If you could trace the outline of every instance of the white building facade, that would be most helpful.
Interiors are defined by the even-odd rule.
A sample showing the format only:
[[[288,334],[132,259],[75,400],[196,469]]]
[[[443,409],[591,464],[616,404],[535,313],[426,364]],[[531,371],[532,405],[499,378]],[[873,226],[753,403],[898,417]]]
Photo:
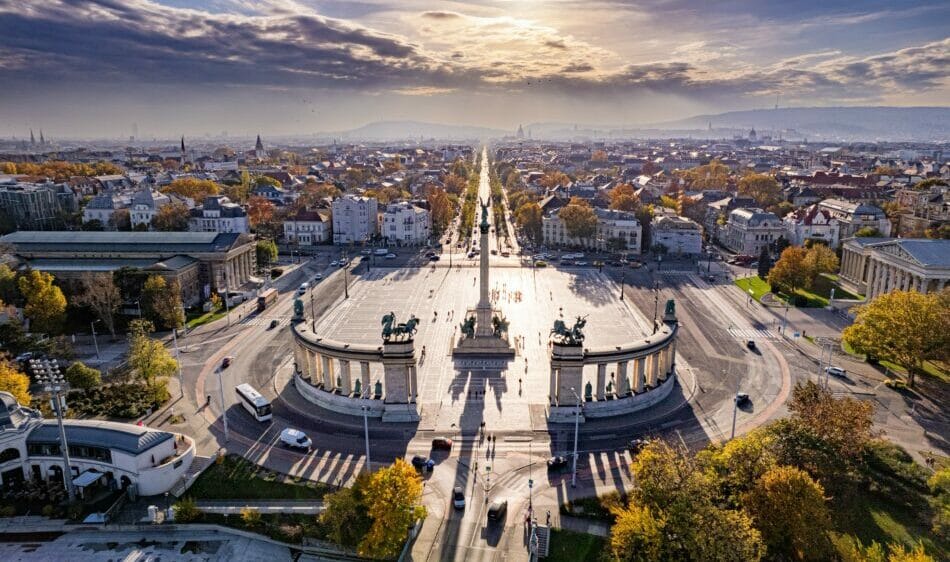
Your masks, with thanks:
[[[659,216],[654,218],[651,224],[653,244],[663,246],[670,255],[699,255],[702,250],[702,230],[699,224],[685,217],[673,215],[674,216]]]
[[[878,230],[881,237],[887,237],[891,235],[892,225],[883,210],[875,206],[861,203],[854,203],[840,199],[826,199],[818,203],[820,209],[828,211],[839,223],[839,236],[841,240],[855,236],[856,232],[863,228],[868,227]]]
[[[381,236],[391,244],[402,246],[423,245],[429,240],[431,229],[431,215],[429,211],[406,202],[398,202],[387,205],[381,217]]]
[[[925,293],[942,291],[950,281],[950,240],[926,239],[849,238],[843,242],[839,279],[849,288],[866,296],[868,300],[893,290],[914,291]]]
[[[284,234],[284,241],[301,246],[312,246],[328,242],[330,238],[330,223],[328,214],[323,214],[316,210],[302,210],[286,219],[283,224]]]
[[[377,232],[378,210],[378,204],[377,199],[351,195],[336,198],[332,204],[333,238],[334,245],[364,242],[372,239]]]
[[[542,218],[542,231],[544,243],[549,246],[556,247],[561,246],[582,247],[600,250],[618,250],[633,254],[641,254],[642,228],[638,220],[632,213],[595,208],[594,211],[597,216],[597,228],[591,237],[582,239],[570,236],[564,223],[556,212]]]
[[[776,215],[758,208],[739,208],[730,212],[727,223],[719,236],[720,242],[728,249],[739,254],[757,256],[760,252],[762,247],[770,244],[786,233],[786,227]]]
[[[230,201],[226,196],[210,196],[205,198],[203,204],[191,210],[191,216],[189,220],[189,231],[196,232],[241,233],[249,233],[250,229],[246,211],[239,205]]]
[[[794,211],[785,216],[782,221],[785,225],[787,230],[786,237],[792,245],[803,245],[809,240],[823,243],[832,248],[837,248],[840,240],[839,233],[839,224],[829,211],[821,208],[816,204],[805,208]]]

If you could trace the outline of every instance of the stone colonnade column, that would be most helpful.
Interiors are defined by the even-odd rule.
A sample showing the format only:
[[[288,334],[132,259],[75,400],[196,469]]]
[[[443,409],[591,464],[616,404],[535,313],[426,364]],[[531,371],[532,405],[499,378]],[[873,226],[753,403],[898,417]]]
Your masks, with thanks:
[[[605,399],[606,371],[606,363],[599,363],[597,366],[597,373],[595,393],[595,400],[601,401]]]
[[[340,386],[341,394],[348,396],[353,392],[353,387],[351,377],[350,360],[341,359],[339,360],[340,366]]]
[[[360,370],[361,392],[363,397],[372,396],[371,382],[370,377],[370,366],[368,361],[360,361]]]
[[[644,392],[645,379],[646,373],[646,357],[642,357],[635,360],[634,374],[635,382],[634,389],[637,394]]]
[[[409,390],[408,397],[408,401],[411,403],[415,403],[418,395],[417,378],[417,368],[415,364],[412,364],[408,369],[408,386]]]
[[[619,396],[623,397],[630,393],[630,385],[628,377],[627,379],[628,361],[622,361],[617,363],[617,381],[618,387],[617,391]]]
[[[321,369],[322,381],[324,390],[329,391],[333,389],[333,367],[329,356],[322,355],[320,356],[321,364]]]

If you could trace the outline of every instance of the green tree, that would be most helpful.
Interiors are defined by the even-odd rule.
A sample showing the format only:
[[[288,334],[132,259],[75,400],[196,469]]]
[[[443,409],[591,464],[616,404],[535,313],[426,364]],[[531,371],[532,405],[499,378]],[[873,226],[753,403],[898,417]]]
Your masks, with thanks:
[[[115,313],[122,302],[122,296],[114,280],[113,275],[108,273],[98,274],[87,272],[80,277],[82,292],[75,297],[76,303],[88,306],[102,322],[111,335],[115,338]]]
[[[20,291],[26,302],[24,313],[31,321],[31,330],[37,332],[55,333],[60,330],[65,319],[66,300],[60,288],[53,284],[54,279],[51,274],[34,270],[30,270],[19,278],[18,283]]]
[[[184,523],[194,522],[200,520],[203,513],[198,509],[196,501],[190,497],[185,497],[176,502],[173,507],[175,522]]]
[[[782,198],[782,187],[773,177],[767,174],[749,174],[741,178],[738,185],[738,192],[740,196],[752,197],[762,208],[770,207],[780,202]]]
[[[587,201],[577,197],[572,197],[569,203],[559,211],[559,217],[563,222],[568,235],[572,238],[586,240],[593,236],[596,231],[598,223],[597,217],[593,209]]]
[[[149,337],[155,326],[147,320],[137,319],[130,322],[129,333],[129,343],[128,362],[135,375],[142,379],[149,388],[155,387],[159,381],[174,374],[177,368],[177,363],[162,343]]]
[[[374,473],[366,490],[367,504],[367,513],[372,520],[372,525],[359,546],[360,555],[376,558],[391,558],[397,555],[402,547],[411,525],[418,519],[425,517],[426,510],[420,503],[422,492],[421,478],[413,467],[398,457],[394,464],[379,470]]]
[[[756,528],[760,531],[771,556],[782,559],[803,560],[826,560],[830,558],[831,545],[826,532],[831,528],[831,520],[824,496],[824,489],[804,471],[794,467],[783,466],[770,469],[757,480],[751,490],[744,494],[742,503],[752,517]]]
[[[536,202],[525,202],[517,210],[515,214],[518,226],[536,243],[540,242],[543,236],[542,231],[543,219],[541,207]]]
[[[869,226],[865,226],[856,231],[854,235],[856,237],[881,237],[882,234],[877,228]]]
[[[780,288],[786,291],[789,295],[793,295],[797,289],[809,286],[811,280],[811,276],[805,265],[807,250],[801,247],[791,246],[783,251],[779,259],[774,265],[768,275],[768,282],[774,288]]]
[[[767,278],[772,267],[772,261],[768,246],[764,245],[761,249],[758,261],[758,276],[762,279],[767,279]]]
[[[180,286],[176,279],[169,283],[162,277],[158,275],[150,275],[146,280],[143,286],[140,302],[144,316],[155,324],[159,325],[168,329],[179,328],[183,326],[185,320],[182,306]]]
[[[372,477],[363,471],[351,487],[342,489],[325,497],[324,501],[325,509],[318,519],[327,530],[327,536],[334,542],[348,548],[356,548],[368,532],[372,524],[372,520],[367,511],[367,505],[370,499],[365,495]]]
[[[29,377],[18,370],[14,364],[4,359],[0,358],[0,390],[12,394],[21,405],[29,406],[32,398],[29,392],[30,381]]]
[[[259,267],[265,268],[277,261],[278,250],[274,241],[267,239],[257,240],[256,249],[256,257]]]
[[[67,381],[72,388],[83,389],[95,388],[101,385],[101,374],[99,370],[87,366],[80,361],[76,361],[69,366],[65,372],[65,377]]]
[[[950,290],[939,293],[922,294],[915,291],[894,291],[878,296],[868,304],[858,307],[855,322],[843,331],[842,339],[857,351],[904,366],[909,371],[908,383],[913,386],[917,374],[924,373],[923,362],[929,360],[946,360],[950,351]]]

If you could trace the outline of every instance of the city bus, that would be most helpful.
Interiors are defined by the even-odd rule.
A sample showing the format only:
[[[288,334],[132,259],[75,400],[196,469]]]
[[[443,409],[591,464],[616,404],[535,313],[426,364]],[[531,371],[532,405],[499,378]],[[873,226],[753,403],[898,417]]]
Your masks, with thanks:
[[[267,421],[272,419],[272,411],[270,402],[251,386],[246,383],[242,383],[235,388],[237,396],[245,409],[259,422]]]
[[[260,312],[264,310],[269,306],[276,302],[278,295],[276,288],[270,288],[263,291],[257,298],[257,311]]]

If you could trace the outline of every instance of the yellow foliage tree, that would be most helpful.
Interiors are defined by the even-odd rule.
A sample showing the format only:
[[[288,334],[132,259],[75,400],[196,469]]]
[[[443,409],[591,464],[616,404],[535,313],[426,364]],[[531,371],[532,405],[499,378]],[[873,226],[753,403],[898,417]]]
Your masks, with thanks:
[[[421,478],[413,467],[401,459],[396,459],[395,463],[374,473],[366,491],[367,511],[373,522],[368,533],[361,542],[358,550],[361,555],[376,558],[393,558],[398,554],[408,535],[409,528],[418,519],[425,517],[426,510],[420,503],[422,492]]]
[[[65,318],[66,300],[60,288],[53,284],[54,277],[48,273],[35,270],[31,270],[18,279],[19,289],[26,301],[23,313],[32,321],[31,330],[39,332],[58,332]]]
[[[879,296],[866,305],[858,307],[855,322],[844,330],[842,339],[856,350],[906,367],[909,374],[909,384],[913,386],[916,375],[924,372],[923,365],[924,360],[946,360],[950,351],[950,289],[939,293],[921,294],[915,291],[894,291]]]
[[[19,371],[13,363],[5,360],[0,360],[0,391],[8,392],[14,396],[21,405],[29,406],[31,402],[31,396],[28,391],[30,383],[29,377]]]
[[[637,196],[633,187],[629,184],[624,183],[616,186],[610,192],[610,208],[623,211],[634,211],[639,207],[640,203],[639,197]]]
[[[558,217],[564,222],[565,229],[571,238],[587,239],[594,235],[598,224],[597,217],[593,209],[586,200],[576,197],[572,197],[569,203],[559,211]]]
[[[738,191],[741,196],[751,197],[763,208],[773,206],[782,200],[782,187],[773,177],[767,174],[748,174],[741,178],[738,185]]]
[[[708,164],[700,166],[684,171],[679,174],[686,182],[689,188],[695,190],[714,190],[723,189],[728,186],[731,173],[730,168],[722,163],[718,160],[713,160]],[[645,171],[642,173],[649,173]]]
[[[218,194],[221,190],[221,186],[215,182],[210,180],[201,180],[194,178],[180,178],[173,181],[161,190],[164,193],[173,193],[183,197],[191,198],[197,204],[201,204],[205,197]]]
[[[615,522],[611,528],[609,541],[611,560],[619,562],[653,562],[661,559],[664,548],[664,539],[663,528],[665,521],[658,514],[652,513],[649,508],[630,505],[626,507],[614,510]]]
[[[158,380],[173,375],[177,367],[176,361],[160,341],[152,339],[148,335],[153,329],[152,324],[145,320],[135,320],[130,324],[129,333],[129,343],[128,362],[133,371],[145,382],[147,386],[152,387]]]

